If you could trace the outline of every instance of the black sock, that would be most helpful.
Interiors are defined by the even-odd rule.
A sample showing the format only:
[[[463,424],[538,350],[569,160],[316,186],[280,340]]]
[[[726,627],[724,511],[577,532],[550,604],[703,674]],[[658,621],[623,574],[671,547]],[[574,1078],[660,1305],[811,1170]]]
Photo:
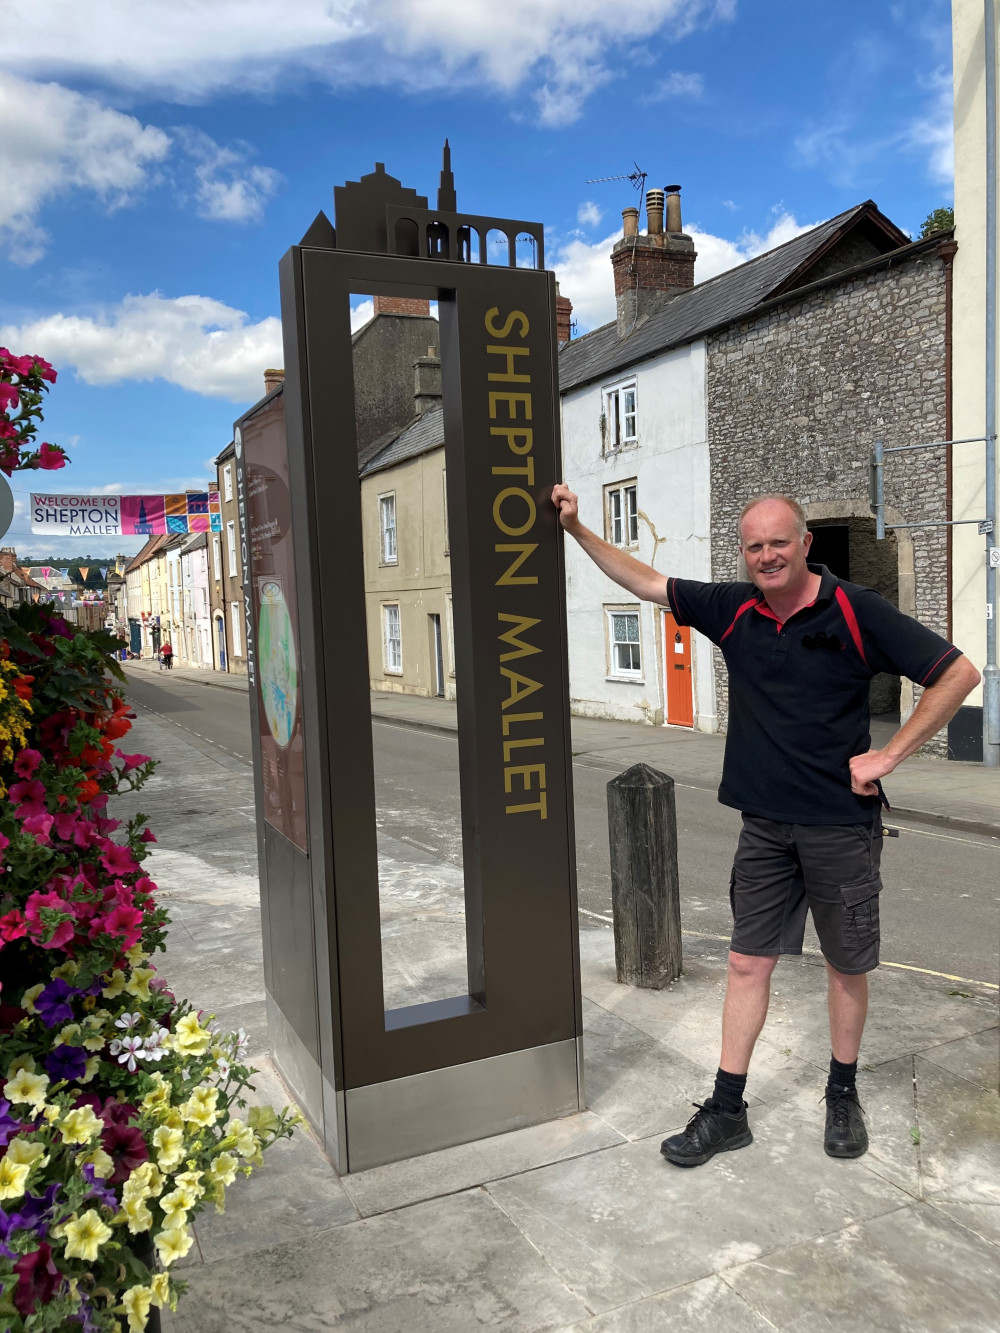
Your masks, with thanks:
[[[828,1086],[836,1085],[849,1090],[854,1090],[856,1086],[857,1060],[849,1064],[838,1061],[835,1057],[831,1056]]]
[[[727,1072],[720,1067],[717,1073],[712,1100],[725,1111],[735,1115],[743,1110],[743,1096],[747,1080],[747,1074],[735,1074]]]

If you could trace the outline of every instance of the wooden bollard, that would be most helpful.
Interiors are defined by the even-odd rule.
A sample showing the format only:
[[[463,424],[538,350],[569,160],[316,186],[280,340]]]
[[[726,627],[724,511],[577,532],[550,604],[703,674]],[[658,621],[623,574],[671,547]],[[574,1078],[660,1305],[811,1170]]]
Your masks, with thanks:
[[[682,954],[674,779],[641,762],[607,783],[613,913],[617,982],[658,990],[678,978],[682,971]]]

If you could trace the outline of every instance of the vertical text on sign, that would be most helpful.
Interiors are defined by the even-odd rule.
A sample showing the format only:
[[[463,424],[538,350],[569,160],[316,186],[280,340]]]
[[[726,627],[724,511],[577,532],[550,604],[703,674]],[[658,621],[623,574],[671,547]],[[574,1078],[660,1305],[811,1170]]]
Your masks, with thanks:
[[[538,575],[531,570],[539,542],[523,539],[532,537],[538,516],[534,497],[535,467],[532,415],[530,323],[524,312],[516,310],[503,316],[495,305],[485,315],[490,434],[494,444],[492,474],[496,481],[492,507],[497,563],[496,588],[515,589],[538,585]],[[501,703],[501,738],[506,815],[533,815],[547,820],[545,715],[536,699],[531,711],[521,711],[520,703],[543,689],[543,682],[509,664],[543,651],[525,636],[542,621],[523,612],[516,590],[506,594],[508,608],[498,611],[499,668],[506,694]]]

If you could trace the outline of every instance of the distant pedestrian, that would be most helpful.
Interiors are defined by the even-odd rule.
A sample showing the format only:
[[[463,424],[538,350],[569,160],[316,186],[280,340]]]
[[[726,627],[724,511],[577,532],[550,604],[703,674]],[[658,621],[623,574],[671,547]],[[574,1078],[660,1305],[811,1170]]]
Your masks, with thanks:
[[[169,641],[162,645],[161,650],[161,656],[164,667],[169,670],[172,669],[173,651],[172,646]]]
[[[709,583],[666,577],[587,530],[579,521],[577,497],[561,483],[551,493],[562,524],[606,575],[638,597],[667,606],[678,624],[696,628],[721,649],[729,673],[729,723],[719,800],[742,811],[743,825],[729,886],[734,922],[723,1016],[721,1058],[714,1090],[683,1131],[663,1141],[662,1155],[679,1166],[698,1166],[720,1152],[752,1143],[744,1094],[751,1055],[767,1014],[771,974],[781,954],[801,954],[807,908],[811,912],[826,962],[832,1054],[826,1093],[825,1151],[833,1157],[854,1158],[867,1151],[868,1138],[856,1089],[857,1060],[868,1004],[867,973],[878,966],[882,779],[947,723],[981,676],[959,650],[868,588],[841,581],[825,567],[806,563],[812,539],[800,504],[785,496],[765,495],[747,504],[739,518],[739,543],[751,583]],[[883,749],[871,749],[868,682],[880,671],[904,675],[924,687],[915,710]]]

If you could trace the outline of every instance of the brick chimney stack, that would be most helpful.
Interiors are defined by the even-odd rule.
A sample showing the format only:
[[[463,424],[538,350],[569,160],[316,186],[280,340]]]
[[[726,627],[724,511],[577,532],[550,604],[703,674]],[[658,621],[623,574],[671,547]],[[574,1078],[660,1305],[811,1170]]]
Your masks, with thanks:
[[[416,415],[422,415],[431,407],[442,402],[442,380],[441,361],[436,347],[429,345],[426,356],[417,357],[413,364],[414,374],[414,410]]]
[[[418,299],[393,296],[384,296],[374,295],[374,314],[430,316],[429,300],[424,299]]]
[[[557,340],[560,345],[571,340],[572,332],[572,304],[569,298],[560,294],[558,281],[556,287],[556,314]]]
[[[269,393],[284,382],[284,369],[269,368],[264,370],[264,376],[265,394]]]
[[[624,236],[615,244],[611,259],[614,275],[617,310],[617,332],[619,338],[627,337],[678,293],[693,288],[696,255],[693,240],[681,230],[680,187],[672,184],[664,190],[652,189],[647,192],[647,235],[638,233],[638,210],[631,208],[623,210]]]

